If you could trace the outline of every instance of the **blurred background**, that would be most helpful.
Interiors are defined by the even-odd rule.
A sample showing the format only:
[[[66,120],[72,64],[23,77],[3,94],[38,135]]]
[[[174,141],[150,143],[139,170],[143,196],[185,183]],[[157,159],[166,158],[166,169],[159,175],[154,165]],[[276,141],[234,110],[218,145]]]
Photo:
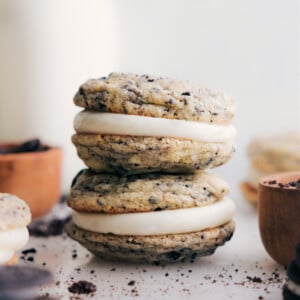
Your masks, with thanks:
[[[9,141],[40,137],[44,142],[64,147],[63,191],[67,192],[73,177],[83,165],[77,156],[70,140],[73,131],[72,124],[74,116],[79,109],[74,106],[72,99],[80,84],[89,78],[102,77],[113,71],[147,73],[187,80],[215,89],[225,91],[236,100],[238,108],[235,124],[238,131],[238,151],[230,163],[216,170],[234,187],[246,176],[247,169],[246,146],[254,136],[300,129],[299,71],[298,43],[300,36],[299,4],[297,0],[226,0],[166,0],[162,1],[112,0],[0,0],[0,141]]]

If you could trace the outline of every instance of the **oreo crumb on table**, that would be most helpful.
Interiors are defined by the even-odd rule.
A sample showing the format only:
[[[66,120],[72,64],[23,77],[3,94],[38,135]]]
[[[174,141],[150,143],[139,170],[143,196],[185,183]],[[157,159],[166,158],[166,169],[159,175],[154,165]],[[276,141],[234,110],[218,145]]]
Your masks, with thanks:
[[[68,290],[70,293],[77,294],[92,294],[96,292],[96,286],[92,283],[87,281],[81,280],[82,281],[74,282],[70,287],[69,285]]]
[[[23,256],[24,255],[30,254],[34,254],[38,251],[34,248],[29,248],[31,249],[26,249],[22,251]]]
[[[135,285],[135,281],[133,280],[132,280],[128,282],[128,286],[134,286]]]
[[[254,277],[247,276],[246,278],[251,282],[256,283],[262,283],[263,282],[261,278],[259,277],[254,276]]]
[[[49,221],[42,220],[38,220],[32,223],[29,227],[29,232],[31,236],[40,237],[45,237],[61,235],[63,233],[63,229],[65,224],[70,221],[71,217],[69,216],[63,219],[53,219]]]

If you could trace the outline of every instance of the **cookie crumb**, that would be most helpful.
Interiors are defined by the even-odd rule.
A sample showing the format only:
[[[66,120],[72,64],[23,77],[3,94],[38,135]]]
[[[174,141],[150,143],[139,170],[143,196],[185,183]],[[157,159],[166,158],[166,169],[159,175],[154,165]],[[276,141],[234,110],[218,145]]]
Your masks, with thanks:
[[[87,281],[81,280],[82,281],[74,282],[70,287],[69,285],[68,290],[70,293],[77,294],[88,294],[95,293],[97,289],[96,290],[96,286],[92,283]]]
[[[135,285],[135,281],[133,280],[132,280],[128,282],[128,286],[134,286]]]

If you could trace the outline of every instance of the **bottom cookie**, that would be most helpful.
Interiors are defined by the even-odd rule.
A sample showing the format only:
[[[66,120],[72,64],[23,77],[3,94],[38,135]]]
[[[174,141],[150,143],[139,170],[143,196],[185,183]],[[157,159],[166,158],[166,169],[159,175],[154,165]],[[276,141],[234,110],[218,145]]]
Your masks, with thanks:
[[[196,257],[210,255],[214,253],[217,247],[222,245],[232,237],[235,226],[233,221],[218,227],[197,232],[177,234],[173,234],[153,236],[125,236],[110,234],[103,234],[89,231],[79,228],[71,222],[66,225],[65,230],[70,237],[77,241],[94,254],[99,257],[104,259],[154,263],[171,263],[189,259],[195,259]]]
[[[258,202],[258,190],[246,182],[242,182],[240,185],[240,188],[244,196],[247,201],[253,204],[257,204]]]

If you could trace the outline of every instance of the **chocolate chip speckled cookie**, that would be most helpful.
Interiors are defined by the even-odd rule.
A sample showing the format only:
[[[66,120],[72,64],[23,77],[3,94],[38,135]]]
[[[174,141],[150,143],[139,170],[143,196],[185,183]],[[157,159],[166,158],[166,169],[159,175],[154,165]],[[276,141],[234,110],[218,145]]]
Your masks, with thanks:
[[[94,170],[99,172],[118,173],[122,175],[155,172],[180,173],[192,173],[196,171],[220,166],[229,160],[235,150],[235,146],[231,143],[206,143],[199,141],[165,137],[144,137],[111,135],[106,135],[76,134],[71,138],[77,149],[78,155],[85,163],[89,167]]]
[[[68,204],[73,209],[72,220],[66,227],[67,234],[97,256],[106,259],[158,263],[170,263],[212,254],[218,246],[222,245],[231,238],[234,230],[233,216],[235,211],[235,205],[228,195],[228,185],[216,175],[206,173],[202,170],[219,166],[228,161],[235,149],[235,129],[230,125],[235,112],[235,105],[232,99],[221,93],[195,86],[190,83],[145,75],[113,73],[106,78],[92,79],[83,84],[74,98],[75,104],[84,108],[75,118],[74,123],[75,134],[71,137],[79,156],[89,168],[78,173],[73,181]]]
[[[143,174],[127,176],[122,176],[110,174],[99,174],[87,169],[79,172],[77,176],[74,178],[68,203],[74,210],[82,212],[94,212],[117,213],[139,212],[176,209],[206,206],[222,199],[228,192],[228,185],[220,178],[214,174],[204,173],[184,175],[186,174],[171,175],[152,173],[154,174]]]
[[[180,173],[185,172],[192,173],[196,171],[216,167],[228,161],[235,149],[235,130],[230,124],[235,112],[235,105],[232,99],[221,93],[211,91],[205,88],[197,87],[189,83],[168,79],[156,78],[151,76],[119,73],[114,73],[105,78],[90,80],[83,84],[74,98],[74,103],[86,109],[77,115],[74,121],[75,134],[72,140],[77,149],[78,154],[88,167],[98,172],[104,172],[124,174],[132,174],[154,172]]]
[[[99,79],[92,79],[82,84],[74,98],[75,104],[89,110],[103,112],[109,112],[123,114],[136,115],[183,120],[198,121],[207,123],[228,124],[234,116],[235,110],[235,104],[232,99],[223,93],[210,90],[210,89],[197,86],[185,81],[175,80],[147,75],[143,75],[120,73],[112,73],[107,77],[103,77]]]
[[[82,229],[70,222],[66,227],[66,231],[68,235],[79,242],[85,247],[97,256],[105,259],[114,260],[120,260],[155,263],[171,263],[181,261],[187,259],[194,259],[197,257],[209,255],[213,254],[217,247],[222,245],[231,238],[234,230],[234,223],[230,222],[218,227],[197,232],[178,234],[174,234],[150,236],[123,236],[111,234],[102,234],[96,233]]]
[[[23,247],[27,243],[29,238],[29,234],[26,226],[30,223],[31,219],[31,214],[28,205],[22,200],[15,196],[11,194],[0,193],[0,265],[5,264],[14,264],[17,262],[17,258],[15,252]]]

